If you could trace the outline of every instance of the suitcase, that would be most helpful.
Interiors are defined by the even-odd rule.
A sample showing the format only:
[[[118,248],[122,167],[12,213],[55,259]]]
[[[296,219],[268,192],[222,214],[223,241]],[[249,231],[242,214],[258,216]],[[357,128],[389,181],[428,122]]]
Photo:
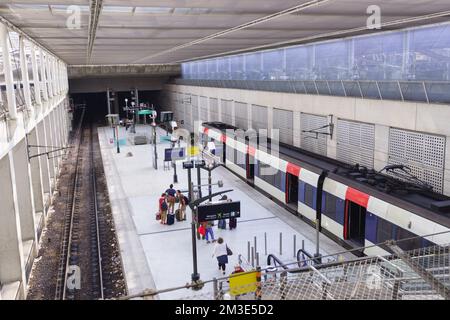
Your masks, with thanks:
[[[237,224],[237,219],[235,218],[230,218],[229,223],[229,228],[232,229],[236,228]]]
[[[175,220],[175,215],[173,214],[168,214],[167,217],[167,225],[171,225],[174,224]]]
[[[226,229],[226,221],[222,219],[223,220],[219,220],[218,223],[218,228],[221,229]]]
[[[181,221],[181,210],[179,209],[178,208],[175,212],[175,217],[177,221]]]

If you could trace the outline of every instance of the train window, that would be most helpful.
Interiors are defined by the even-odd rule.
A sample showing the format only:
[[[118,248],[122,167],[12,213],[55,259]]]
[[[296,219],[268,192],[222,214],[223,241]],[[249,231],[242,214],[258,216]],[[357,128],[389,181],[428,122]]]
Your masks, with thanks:
[[[417,249],[422,247],[422,238],[402,228],[398,227],[397,230],[396,236],[396,240],[399,240],[413,238],[413,239],[402,241],[398,241],[397,244],[401,249],[406,250],[410,250]]]
[[[314,208],[314,187],[308,184],[305,184],[305,204],[310,207],[313,208]]]
[[[334,195],[324,192],[325,198],[325,207],[323,211],[324,215],[334,220],[334,221],[338,221],[336,217],[336,204],[338,199]]]
[[[377,242],[380,243],[384,242],[388,240],[392,240],[393,238],[392,233],[393,235],[393,224],[390,222],[380,218],[378,218],[377,229]]]
[[[279,189],[281,189],[282,183],[282,173],[283,175],[282,171],[278,170],[277,169],[277,173],[273,176],[273,185]]]
[[[235,156],[234,149],[229,146],[226,146],[226,156],[227,160],[233,163],[235,162]]]

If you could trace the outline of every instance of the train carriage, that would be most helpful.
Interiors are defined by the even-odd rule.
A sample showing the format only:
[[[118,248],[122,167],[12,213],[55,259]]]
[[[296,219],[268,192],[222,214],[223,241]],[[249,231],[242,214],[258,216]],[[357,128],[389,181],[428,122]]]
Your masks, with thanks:
[[[346,174],[339,171],[349,166],[338,161],[318,156],[291,146],[280,144],[276,154],[271,152],[270,141],[267,145],[259,142],[260,137],[244,137],[238,128],[221,123],[203,123],[200,129],[200,133],[207,136],[208,140],[214,143],[214,148],[223,150],[224,165],[244,180],[312,225],[319,221],[320,230],[349,249],[368,247],[360,250],[361,254],[376,255],[387,254],[389,249],[382,243],[388,240],[415,239],[398,242],[399,246],[406,250],[437,244],[450,243],[450,234],[442,234],[424,238],[425,235],[448,231],[450,226],[449,212],[438,212],[431,204],[437,201],[448,201],[450,198],[430,193],[422,193],[414,194],[415,201],[411,201],[411,197],[385,193],[372,186],[362,183],[363,179],[355,180],[359,173]],[[394,179],[379,175],[379,179]]]

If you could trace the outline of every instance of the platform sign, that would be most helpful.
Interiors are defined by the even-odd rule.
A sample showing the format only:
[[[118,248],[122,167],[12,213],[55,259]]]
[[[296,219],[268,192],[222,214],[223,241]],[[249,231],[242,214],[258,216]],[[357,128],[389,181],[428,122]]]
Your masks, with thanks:
[[[198,214],[198,221],[201,222],[211,221],[225,219],[236,218],[240,217],[240,200],[235,202],[225,202],[209,204],[202,205],[198,206],[197,212]]]
[[[170,149],[165,149],[165,156],[164,161],[171,161],[184,160],[186,156],[185,153],[185,148],[168,148]]]

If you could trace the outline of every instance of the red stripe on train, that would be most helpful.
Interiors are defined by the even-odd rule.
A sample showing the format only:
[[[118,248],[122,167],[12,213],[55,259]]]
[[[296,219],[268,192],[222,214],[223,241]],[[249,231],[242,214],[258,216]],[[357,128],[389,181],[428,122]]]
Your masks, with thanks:
[[[220,137],[221,142],[226,143],[227,139],[226,135],[223,135],[223,133]]]
[[[295,176],[299,177],[301,168],[299,166],[289,163],[287,165],[287,172]]]
[[[369,195],[357,190],[350,187],[349,186],[346,192],[346,199],[351,201],[365,208],[367,208],[369,199]]]
[[[210,128],[204,128],[203,131],[204,134],[208,135],[209,129]]]

